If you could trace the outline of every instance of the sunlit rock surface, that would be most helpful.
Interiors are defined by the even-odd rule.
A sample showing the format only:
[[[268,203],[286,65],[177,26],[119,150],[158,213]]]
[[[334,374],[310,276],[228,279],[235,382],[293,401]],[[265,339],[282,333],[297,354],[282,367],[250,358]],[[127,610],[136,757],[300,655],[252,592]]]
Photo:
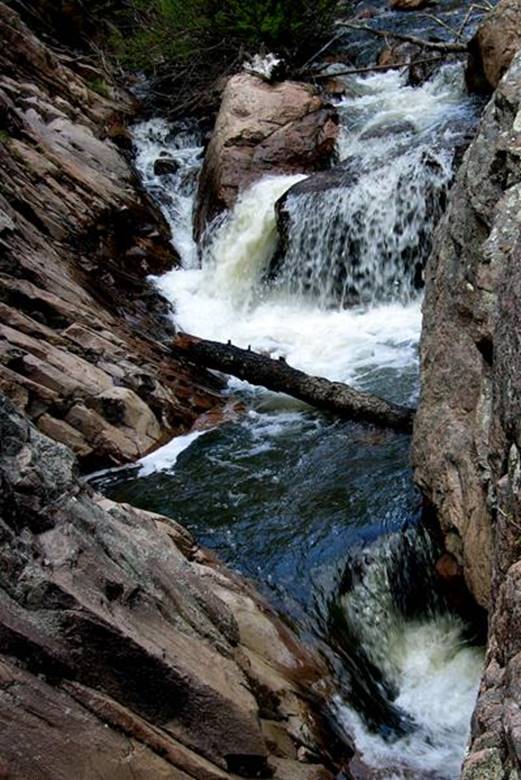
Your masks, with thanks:
[[[327,167],[334,151],[338,128],[336,113],[310,85],[288,81],[270,85],[259,77],[246,73],[241,73],[230,78],[226,86],[213,134],[207,150],[199,187],[198,206],[195,218],[195,231],[200,234],[205,227],[219,212],[235,203],[238,193],[265,175],[307,173]]]
[[[0,186],[0,388],[50,436],[70,446],[87,467],[133,461],[175,433],[188,429],[198,415],[216,404],[215,383],[169,359],[157,336],[167,337],[172,328],[167,322],[168,306],[146,285],[145,276],[171,268],[176,262],[165,225],[136,188],[134,176],[122,152],[111,138],[125,138],[120,120],[133,110],[129,97],[104,85],[108,98],[94,91],[95,82],[87,81],[70,68],[75,64],[69,56],[56,54],[32,34],[15,12],[0,2],[0,164],[2,171]]]
[[[30,780],[62,777],[216,779],[244,776],[327,780],[333,776],[318,760],[326,761],[334,740],[320,741],[322,697],[316,685],[327,674],[320,661],[302,648],[248,584],[227,572],[180,526],[164,517],[108,501],[77,479],[75,459],[69,450],[44,436],[0,396],[0,737],[0,765],[8,777]]]

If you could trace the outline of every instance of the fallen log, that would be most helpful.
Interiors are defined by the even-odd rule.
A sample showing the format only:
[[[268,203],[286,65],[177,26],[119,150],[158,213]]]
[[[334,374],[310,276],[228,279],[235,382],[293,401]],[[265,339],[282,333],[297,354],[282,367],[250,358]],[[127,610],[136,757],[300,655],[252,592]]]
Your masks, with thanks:
[[[343,383],[309,375],[288,365],[282,357],[277,360],[256,352],[239,348],[233,345],[202,339],[186,334],[179,334],[172,344],[171,350],[178,357],[183,357],[200,366],[225,373],[276,392],[285,393],[318,408],[326,410],[355,421],[363,421],[402,431],[410,431],[413,426],[414,409],[397,405],[365,392],[357,390]]]

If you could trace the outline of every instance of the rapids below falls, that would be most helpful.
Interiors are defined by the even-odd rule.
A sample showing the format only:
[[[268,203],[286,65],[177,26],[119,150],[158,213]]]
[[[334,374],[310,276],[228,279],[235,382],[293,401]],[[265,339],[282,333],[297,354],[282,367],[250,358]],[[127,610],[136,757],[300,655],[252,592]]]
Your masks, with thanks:
[[[245,411],[219,426],[179,437],[133,466],[96,475],[97,486],[112,497],[174,517],[232,567],[253,579],[264,594],[305,640],[323,650],[336,674],[330,712],[338,733],[352,736],[363,760],[384,778],[457,778],[463,757],[484,656],[472,630],[447,608],[431,574],[438,551],[420,523],[420,498],[411,479],[408,436],[335,419],[288,398],[232,379],[226,392],[244,401]],[[418,392],[418,344],[421,322],[421,271],[453,172],[454,153],[476,124],[478,108],[465,92],[461,65],[447,64],[422,86],[411,87],[399,71],[346,77],[347,97],[336,100],[341,121],[336,164],[345,170],[345,184],[287,197],[288,235],[283,258],[278,252],[274,203],[305,176],[267,176],[242,194],[232,212],[213,225],[199,253],[192,238],[192,208],[203,154],[202,135],[195,124],[152,119],[133,127],[137,169],[148,192],[159,204],[170,225],[182,266],[153,281],[174,306],[176,325],[188,333],[269,352],[308,372],[347,382],[397,402],[416,404]],[[156,177],[153,163],[162,156],[177,161],[176,172]]]

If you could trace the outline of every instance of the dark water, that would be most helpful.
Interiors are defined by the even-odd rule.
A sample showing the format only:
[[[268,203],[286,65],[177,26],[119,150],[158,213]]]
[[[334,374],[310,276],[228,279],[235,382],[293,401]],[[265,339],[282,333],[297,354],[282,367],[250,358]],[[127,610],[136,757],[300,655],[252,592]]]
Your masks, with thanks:
[[[175,469],[140,478],[131,470],[106,476],[97,483],[110,497],[170,516],[187,527],[202,544],[216,551],[231,566],[258,581],[278,607],[305,625],[317,604],[335,590],[349,549],[371,541],[384,532],[397,531],[418,515],[419,497],[412,484],[409,462],[409,437],[373,430],[363,426],[331,420],[312,412],[274,412],[250,410],[241,421],[225,424],[201,437],[179,456]]]

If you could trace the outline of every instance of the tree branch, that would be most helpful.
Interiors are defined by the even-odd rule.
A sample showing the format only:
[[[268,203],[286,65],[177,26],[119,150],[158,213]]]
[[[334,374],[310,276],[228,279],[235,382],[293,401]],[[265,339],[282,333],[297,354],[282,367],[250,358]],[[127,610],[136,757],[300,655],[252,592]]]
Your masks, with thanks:
[[[415,65],[432,63],[442,61],[444,58],[438,56],[429,58],[408,61],[394,64],[384,65],[376,65],[342,71],[335,73],[313,73],[307,74],[309,78],[322,79],[333,79],[339,76],[352,75],[377,71],[382,71],[398,69],[410,67]]]
[[[428,48],[444,52],[468,52],[467,44],[454,42],[439,42],[431,41],[414,36],[398,33],[388,30],[378,30],[367,25],[361,24],[355,24],[347,22],[340,22],[339,26],[370,33],[376,36],[384,38],[392,38],[417,45],[421,47]]]

